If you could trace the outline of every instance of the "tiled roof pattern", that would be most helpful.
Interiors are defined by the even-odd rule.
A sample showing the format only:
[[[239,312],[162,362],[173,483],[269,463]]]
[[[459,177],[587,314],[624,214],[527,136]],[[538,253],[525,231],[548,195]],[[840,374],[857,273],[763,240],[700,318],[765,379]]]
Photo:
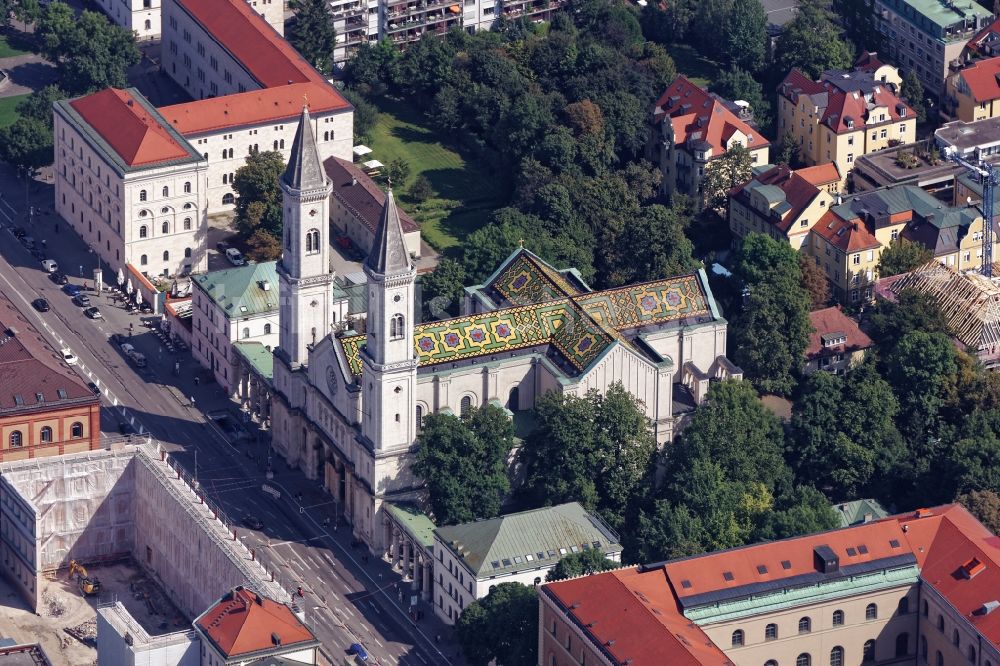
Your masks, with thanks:
[[[821,164],[797,169],[795,173],[810,183],[818,187],[837,183],[842,179],[839,170],[834,162],[828,162]]]
[[[128,166],[147,166],[190,157],[189,149],[177,141],[165,128],[162,116],[154,109],[148,108],[130,91],[111,88],[106,89],[72,100],[69,104],[80,116]]]
[[[977,61],[960,71],[958,75],[965,81],[973,98],[977,102],[985,102],[1000,98],[1000,82],[997,77],[1000,73],[1000,56]]]
[[[831,307],[810,312],[809,317],[813,330],[804,353],[809,360],[826,354],[839,353],[848,353],[867,349],[872,346],[872,341],[859,327],[856,321],[844,314],[842,310],[837,307]],[[846,343],[829,347],[823,347],[822,336],[833,333],[844,333],[846,337]]]
[[[554,270],[526,251],[518,250],[490,282],[490,287],[510,302],[522,305],[451,319],[420,324],[414,328],[415,352],[421,367],[551,344],[577,372],[584,372],[615,340],[622,340],[620,332],[643,326],[661,324],[685,318],[711,315],[706,295],[696,274],[683,276],[582,295]],[[352,373],[359,377],[362,369],[360,354],[365,345],[365,334],[339,338]]]
[[[674,140],[678,145],[691,139],[704,141],[712,147],[714,157],[725,151],[727,142],[737,130],[748,136],[748,149],[753,150],[768,146],[770,142],[755,129],[737,116],[717,99],[693,83],[681,74],[670,85],[656,103],[657,117],[664,114],[671,118],[674,130]]]
[[[282,649],[301,644],[300,650],[310,646],[318,646],[318,642],[313,634],[293,613],[289,607],[268,598],[261,597],[242,587],[238,587],[228,593],[214,606],[197,618],[195,624],[227,658],[246,655],[272,650],[276,647],[272,641],[272,634],[278,636]]]
[[[887,122],[898,122],[901,118],[900,109],[905,107],[905,119],[915,119],[915,115],[910,107],[903,102],[884,84],[875,84],[869,100],[864,93],[856,91],[846,92],[829,80],[812,81],[797,69],[792,69],[779,86],[779,93],[795,104],[800,104],[800,97],[808,97],[810,105],[819,108],[820,123],[838,133],[861,131],[865,130],[870,108],[887,107],[888,118]],[[848,120],[853,121],[853,126],[849,126]]]
[[[811,229],[838,249],[846,253],[882,247],[877,239],[868,229],[863,221],[856,218],[845,220],[840,217],[833,210],[828,210]]]
[[[374,232],[381,217],[386,195],[366,173],[349,161],[330,156],[324,163],[324,167],[333,187],[333,196],[352,212],[368,229]],[[397,206],[404,234],[419,230],[418,226],[408,214]]]
[[[436,528],[434,534],[479,577],[501,574],[553,564],[559,559],[568,554],[594,548],[606,553],[618,553],[622,549],[617,536],[576,502],[505,515],[496,518]]]
[[[794,171],[784,165],[778,165],[760,174],[734,191],[732,196],[749,207],[751,192],[755,190],[764,192],[766,188],[774,188],[788,205],[777,220],[770,216],[768,221],[784,233],[788,232],[804,209],[811,203],[820,192],[817,186],[804,177],[800,171]]]

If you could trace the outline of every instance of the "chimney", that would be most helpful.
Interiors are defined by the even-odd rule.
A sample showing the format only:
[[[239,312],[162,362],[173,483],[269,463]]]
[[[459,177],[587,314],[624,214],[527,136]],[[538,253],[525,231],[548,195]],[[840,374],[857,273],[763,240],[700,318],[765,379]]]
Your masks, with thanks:
[[[281,644],[281,639],[279,635],[275,632],[271,632],[271,638],[272,644],[276,646],[280,646]]]
[[[255,601],[258,605],[263,606],[263,599],[260,594],[256,594],[255,597]]]
[[[352,177],[351,187],[352,186],[356,186],[358,182],[357,178],[356,177]]]
[[[839,558],[833,550],[825,544],[814,547],[814,564],[817,570],[822,573],[827,574],[837,573],[839,570]]]
[[[133,101],[132,99],[128,99],[127,102],[127,106],[132,107],[133,105]]]
[[[992,601],[985,602],[976,612],[977,615],[987,615],[991,613],[1000,607],[1000,601],[996,600],[990,600]]]

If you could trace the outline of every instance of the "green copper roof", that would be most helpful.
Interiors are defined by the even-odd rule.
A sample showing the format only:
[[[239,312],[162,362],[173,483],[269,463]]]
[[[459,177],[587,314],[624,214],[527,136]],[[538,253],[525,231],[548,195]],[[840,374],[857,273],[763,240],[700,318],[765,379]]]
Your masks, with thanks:
[[[237,319],[265,313],[278,313],[278,280],[274,260],[220,270],[194,276],[194,281],[206,295],[222,308],[230,319]]]
[[[842,528],[857,524],[881,519],[887,517],[888,513],[875,499],[860,499],[852,501],[834,504],[833,508],[840,520]]]
[[[432,548],[434,544],[434,531],[436,526],[429,517],[412,505],[403,503],[399,504],[386,503],[385,508],[400,524],[410,535],[426,549]]]
[[[273,352],[265,347],[262,343],[253,341],[236,341],[233,346],[236,352],[245,358],[259,375],[269,381],[273,380]]]
[[[905,0],[899,4],[906,4],[919,14],[940,27],[945,28],[973,17],[981,19],[992,18],[992,14],[973,0],[960,0],[954,3],[946,3],[939,0]]]
[[[438,540],[451,550],[480,578],[554,565],[563,556],[585,550],[598,549],[605,553],[619,553],[622,548],[618,537],[599,517],[589,514],[577,501],[560,505],[506,515],[497,518],[437,528],[434,533]]]

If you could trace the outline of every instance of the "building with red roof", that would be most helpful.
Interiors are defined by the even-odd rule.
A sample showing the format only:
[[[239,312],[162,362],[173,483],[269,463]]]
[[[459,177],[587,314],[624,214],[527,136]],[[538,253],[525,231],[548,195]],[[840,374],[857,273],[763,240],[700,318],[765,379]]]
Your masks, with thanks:
[[[204,664],[243,664],[267,658],[284,657],[293,663],[316,664],[320,643],[312,632],[290,607],[238,585],[195,620],[194,627],[202,643]]]
[[[1000,664],[1000,541],[959,505],[946,505],[831,531],[561,581],[540,588],[539,660],[545,666],[592,664],[658,666],[665,664],[743,664],[792,665],[870,663]]]
[[[1000,55],[976,61],[951,75],[947,79],[944,102],[947,110],[960,120],[970,122],[992,118],[1000,116]]]
[[[94,0],[95,4],[115,23],[135,33],[139,41],[153,41],[159,39],[161,34],[161,0]],[[246,0],[247,4],[263,16],[268,23],[278,32],[284,34],[284,2],[280,0]]]
[[[663,191],[668,194],[677,192],[702,200],[702,182],[706,165],[722,156],[735,145],[741,145],[749,151],[755,166],[768,164],[770,143],[753,125],[749,109],[745,104],[727,101],[702,89],[680,74],[661,96],[654,107],[648,157],[659,165],[663,174]]]
[[[872,345],[872,341],[859,327],[856,321],[844,313],[840,307],[836,306],[810,312],[809,317],[812,330],[808,344],[804,352],[805,360],[804,373],[809,374],[821,370],[841,375],[862,361],[866,352]]]
[[[900,143],[911,143],[915,140],[916,118],[911,108],[896,95],[899,77],[895,69],[884,65],[876,66],[872,59],[862,57],[858,69],[852,72],[838,71],[825,72],[819,81],[813,81],[797,70],[792,70],[778,87],[778,133],[790,132],[797,142],[799,157],[808,164],[815,165],[831,162],[835,164],[841,176],[845,178],[852,168],[855,158]]]

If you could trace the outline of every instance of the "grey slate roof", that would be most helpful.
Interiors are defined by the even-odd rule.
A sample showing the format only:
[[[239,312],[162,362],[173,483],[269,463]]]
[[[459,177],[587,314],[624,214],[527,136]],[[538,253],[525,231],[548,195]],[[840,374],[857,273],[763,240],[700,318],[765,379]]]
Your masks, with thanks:
[[[598,517],[588,513],[577,501],[560,505],[501,516],[497,518],[437,528],[434,535],[461,560],[479,578],[553,565],[565,555],[596,548],[607,554],[620,552],[622,548],[616,534]]]
[[[406,246],[399,213],[396,205],[391,188],[386,195],[385,202],[369,255],[366,260],[365,265],[372,273],[389,276],[410,272],[413,268]]]
[[[303,108],[299,123],[293,143],[288,164],[282,179],[288,186],[300,190],[320,189],[325,187],[327,182],[318,151],[307,106]]]

